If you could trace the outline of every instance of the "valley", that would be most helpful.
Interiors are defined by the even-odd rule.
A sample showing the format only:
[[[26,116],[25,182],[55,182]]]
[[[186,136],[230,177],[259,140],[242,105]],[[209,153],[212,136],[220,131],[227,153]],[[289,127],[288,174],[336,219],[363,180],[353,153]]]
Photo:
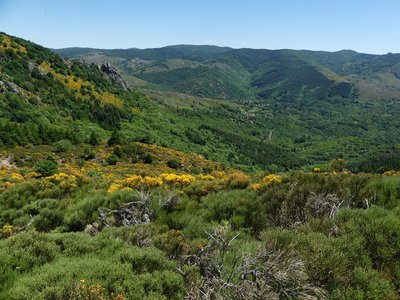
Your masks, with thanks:
[[[78,300],[179,299],[399,299],[400,295],[400,205],[400,119],[400,54],[370,55],[347,50],[332,52],[297,50],[234,49],[227,47],[179,45],[152,49],[107,50],[87,48],[49,49],[23,39],[0,32],[0,299],[74,299]]]

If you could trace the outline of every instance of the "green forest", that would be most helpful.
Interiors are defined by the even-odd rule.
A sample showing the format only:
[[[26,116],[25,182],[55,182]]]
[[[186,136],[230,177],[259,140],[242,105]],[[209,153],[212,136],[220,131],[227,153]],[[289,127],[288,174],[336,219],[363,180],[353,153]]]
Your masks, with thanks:
[[[105,50],[82,48],[51,50],[20,38],[0,33],[0,299],[61,299],[92,300],[157,299],[400,299],[400,120],[396,117],[400,111],[392,76],[396,77],[400,59],[397,55],[366,55],[350,51],[326,52],[283,50],[277,51],[205,46],[174,46],[156,49]],[[383,98],[373,97],[365,88],[374,85],[386,93]],[[142,59],[142,64],[130,65],[132,58]]]

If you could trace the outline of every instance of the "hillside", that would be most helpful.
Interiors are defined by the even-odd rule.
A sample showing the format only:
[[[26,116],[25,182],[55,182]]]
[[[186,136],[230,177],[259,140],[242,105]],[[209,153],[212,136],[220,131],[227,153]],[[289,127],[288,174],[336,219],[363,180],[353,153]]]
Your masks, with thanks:
[[[195,99],[178,99],[174,96],[162,97],[147,95],[139,91],[125,91],[95,65],[89,65],[79,62],[66,60],[44,48],[29,42],[2,34],[0,69],[2,91],[0,98],[2,102],[1,113],[3,117],[0,128],[2,143],[7,146],[33,144],[49,144],[66,139],[74,143],[87,142],[92,134],[104,141],[115,130],[127,141],[134,141],[152,143],[188,152],[195,152],[219,161],[234,165],[251,166],[266,166],[274,164],[281,168],[301,165],[302,160],[282,145],[260,141],[255,135],[244,134],[252,130],[245,125],[250,122],[240,105],[210,99],[200,102]],[[254,155],[250,149],[258,149],[259,154]],[[201,126],[208,123],[207,128]]]
[[[0,37],[0,299],[148,300],[259,299],[351,299],[394,300],[400,298],[400,205],[400,151],[391,151],[400,141],[400,108],[397,98],[367,99],[362,97],[359,81],[351,81],[356,72],[374,87],[396,69],[396,57],[368,57],[345,51],[331,59],[329,53],[278,51],[181,46],[148,50],[112,50],[95,64],[66,59],[34,43],[2,33]],[[125,74],[119,63],[127,53],[139,60],[153,61],[154,65],[143,68],[143,78]],[[92,49],[67,49],[67,53],[92,56]],[[131,87],[126,89],[113,65],[118,68]],[[359,61],[359,65],[348,65],[349,58]],[[137,88],[138,81],[148,88]],[[167,62],[160,67],[158,60]]]
[[[281,50],[265,50],[220,48],[213,46],[200,46],[179,45],[155,49],[143,49],[111,50],[71,48],[54,50],[67,58],[76,58],[95,63],[110,62],[118,67],[127,80],[134,86],[148,87],[185,93],[197,96],[239,100],[260,99],[276,99],[284,101],[295,101],[302,98],[319,99],[329,96],[339,96],[356,98],[362,101],[388,99],[398,97],[400,90],[399,68],[400,64],[400,55],[395,54],[379,55],[363,54],[348,50],[336,52]]]
[[[167,103],[171,103],[184,92],[186,100],[197,97],[205,103],[207,97],[226,99],[240,108],[234,115],[237,123],[233,132],[240,132],[242,137],[250,134],[260,142],[264,141],[290,149],[308,163],[323,162],[342,155],[349,160],[356,160],[383,153],[399,145],[397,116],[400,108],[400,83],[399,74],[400,56],[395,54],[379,55],[363,54],[348,50],[336,52],[281,50],[262,50],[221,48],[209,46],[198,46],[180,45],[155,49],[144,49],[110,50],[73,48],[54,50],[64,56],[97,64],[108,62],[117,67],[129,85],[152,95],[157,91],[158,98]],[[211,130],[215,134],[221,130],[226,131],[224,122],[217,122]],[[192,104],[194,110],[200,109]],[[245,126],[239,126],[244,120]]]
[[[344,80],[347,61],[355,56],[360,63],[365,57],[352,52],[336,53],[336,59],[329,62],[329,53],[312,52],[270,51],[245,49],[233,50],[229,48],[178,46],[149,51],[132,49],[132,55],[140,55],[145,59],[153,59],[158,56],[172,58],[179,73],[186,64],[205,65],[213,57],[217,56],[229,66],[223,72],[235,74],[225,77],[207,72],[202,74],[204,81],[195,78],[193,83],[185,83],[189,77],[181,74],[180,80],[170,75],[164,77],[172,83],[168,86],[187,84],[192,88],[202,84],[211,86],[208,80],[214,76],[237,88],[229,88],[229,92],[238,95],[242,92],[250,96],[244,100],[236,101],[202,97],[168,91],[158,85],[152,84],[152,89],[139,88],[124,75],[125,80],[131,85],[131,91],[125,91],[110,77],[99,69],[98,65],[66,60],[44,48],[29,42],[2,34],[0,70],[1,90],[1,141],[4,145],[49,144],[65,139],[78,143],[87,142],[92,134],[104,141],[110,136],[112,131],[119,131],[125,140],[152,143],[181,151],[197,153],[230,166],[246,169],[261,169],[282,170],[309,164],[324,163],[338,156],[353,161],[380,154],[397,147],[400,141],[400,121],[396,117],[400,111],[400,103],[389,98],[369,100],[360,98],[360,90],[350,80],[333,82],[326,77]],[[392,62],[393,67],[382,66],[369,80],[386,84],[378,78],[387,76],[396,65]],[[358,67],[357,72],[369,72],[376,67],[364,65]],[[336,62],[343,65],[334,72],[327,68]],[[125,50],[111,51],[117,60]],[[254,86],[249,89],[241,83],[252,81]],[[185,62],[182,67],[178,62],[176,57],[183,57]],[[157,74],[149,67],[143,74]],[[383,65],[384,58],[372,56],[378,61]],[[69,53],[77,53],[81,49],[68,49]],[[289,94],[288,89],[298,92]],[[282,72],[270,71],[278,68]],[[103,60],[114,64],[113,60]],[[326,66],[320,66],[324,60]]]

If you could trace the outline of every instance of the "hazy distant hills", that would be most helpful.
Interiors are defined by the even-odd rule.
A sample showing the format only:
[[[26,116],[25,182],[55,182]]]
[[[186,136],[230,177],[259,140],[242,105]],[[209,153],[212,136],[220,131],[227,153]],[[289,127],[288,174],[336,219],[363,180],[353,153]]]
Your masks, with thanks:
[[[358,53],[350,50],[335,52],[291,50],[235,49],[226,47],[178,45],[160,48],[146,49],[107,50],[84,48],[70,48],[54,50],[67,58],[78,59],[97,64],[109,62],[118,68],[131,86],[180,92],[196,96],[224,99],[250,100],[255,99],[271,99],[288,102],[306,98],[312,100],[338,95],[347,98],[353,98],[365,101],[398,98],[400,94],[400,54],[375,55]]]

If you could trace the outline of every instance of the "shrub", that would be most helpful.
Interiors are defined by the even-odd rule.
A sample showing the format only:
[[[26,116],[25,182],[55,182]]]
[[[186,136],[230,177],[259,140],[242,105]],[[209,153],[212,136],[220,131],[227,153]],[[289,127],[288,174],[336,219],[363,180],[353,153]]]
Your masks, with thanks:
[[[106,160],[107,164],[112,165],[116,165],[119,159],[117,155],[113,154],[109,156],[109,158],[108,156]]]
[[[254,192],[246,190],[233,190],[231,191],[222,191],[208,195],[202,199],[203,205],[205,209],[205,218],[210,221],[213,220],[220,222],[224,220],[229,221],[234,229],[247,228],[254,228],[260,226],[266,226],[265,222],[258,223],[261,221],[260,217],[266,216],[256,209],[254,204],[259,202],[255,199],[257,196]]]
[[[378,299],[393,300],[398,299],[398,296],[395,291],[394,286],[390,282],[381,276],[378,271],[371,269],[364,269],[358,267],[353,270],[350,275],[351,279],[349,286],[342,289],[336,289],[332,295],[332,299],[361,300],[367,299],[370,300]]]
[[[56,152],[64,152],[70,149],[71,149],[72,145],[71,141],[65,139],[54,143],[55,149],[56,147]]]
[[[168,160],[167,163],[168,167],[175,169],[178,169],[180,167],[180,163],[176,160],[174,159],[170,159],[172,160]]]
[[[235,172],[224,178],[223,181],[226,182],[227,186],[234,189],[244,189],[248,187],[250,183],[250,177],[247,175],[243,173],[239,172]]]
[[[14,226],[7,224],[8,225],[4,225],[1,229],[0,227],[0,239],[2,239],[7,238],[11,236],[15,233],[16,229],[15,230]]]
[[[123,156],[123,152],[121,148],[118,146],[114,148],[113,154],[115,155],[119,158],[121,158]]]
[[[47,158],[47,159],[40,161],[39,162],[35,164],[35,171],[40,173],[43,176],[50,176],[56,173],[58,169],[58,166],[56,162],[51,158]]]
[[[331,163],[331,170],[337,172],[341,172],[345,169],[346,165],[346,161],[344,159],[340,158],[335,158]]]
[[[35,219],[33,224],[34,226],[37,230],[47,232],[57,227],[62,225],[63,221],[63,214],[58,210],[51,210],[47,208],[46,208],[42,210],[41,210],[39,214]]]
[[[100,144],[100,137],[95,133],[97,132],[92,131],[89,137],[88,142],[91,145],[96,146]]]
[[[85,160],[89,160],[95,158],[95,153],[91,147],[84,147],[83,151],[83,155],[82,156]]]
[[[156,247],[162,250],[167,253],[167,254],[170,259],[174,259],[178,258],[186,252],[188,251],[188,242],[180,230],[170,230],[158,236],[154,243]]]
[[[149,154],[145,154],[143,158],[143,162],[146,164],[152,164],[153,162],[153,157]]]
[[[122,143],[122,139],[120,133],[118,132],[120,131],[114,130],[111,135],[107,143],[109,146],[118,145]]]

